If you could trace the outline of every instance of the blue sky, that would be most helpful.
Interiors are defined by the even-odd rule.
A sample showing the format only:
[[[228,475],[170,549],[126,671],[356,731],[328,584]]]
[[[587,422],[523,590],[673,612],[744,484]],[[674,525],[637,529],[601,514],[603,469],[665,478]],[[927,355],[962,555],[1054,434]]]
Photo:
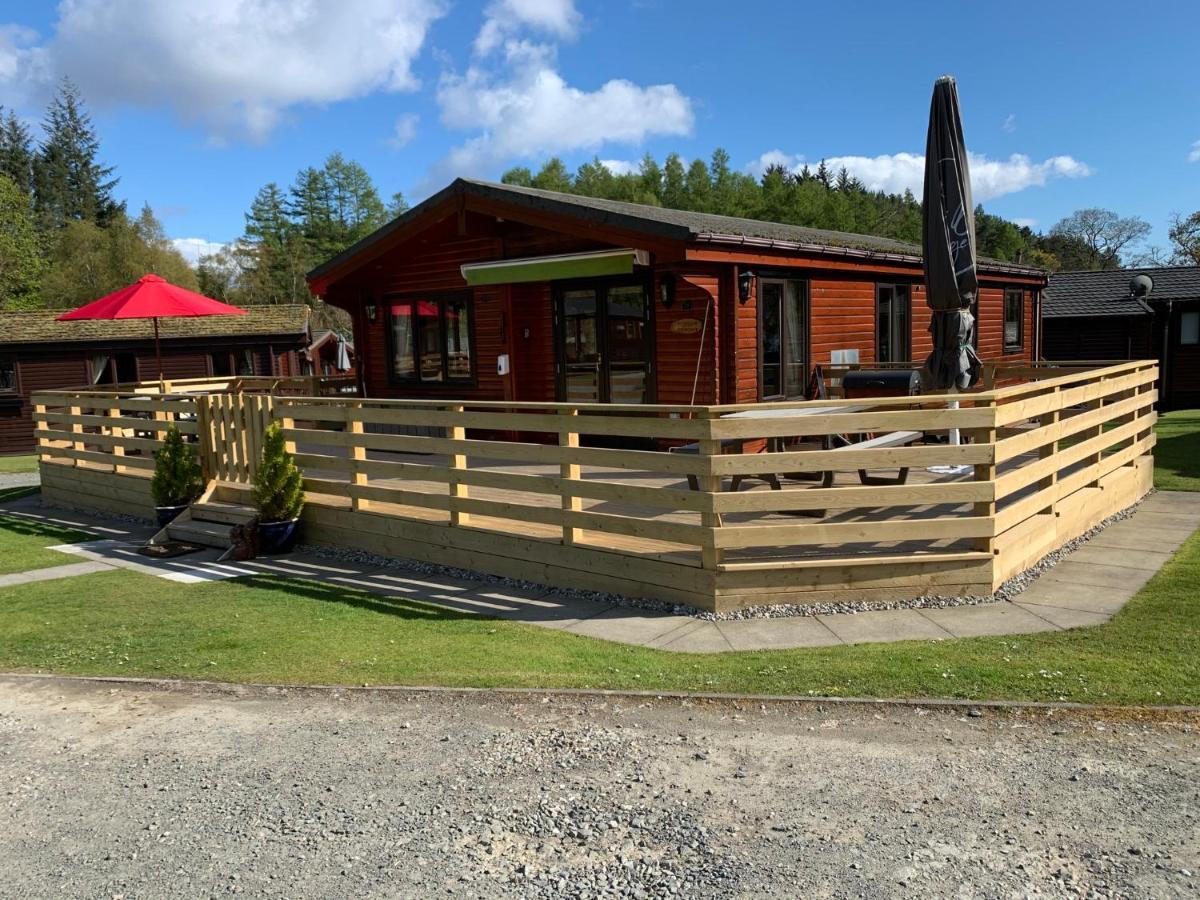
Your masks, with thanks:
[[[990,211],[1046,229],[1078,207],[1101,206],[1151,222],[1151,243],[1164,244],[1168,216],[1200,209],[1200,7],[1191,2],[838,3],[689,0],[309,0],[72,0],[62,3],[5,0],[0,6],[0,101],[36,122],[50,86],[64,73],[79,83],[102,137],[103,156],[122,178],[117,192],[135,209],[150,202],[172,238],[224,242],[239,236],[250,198],[268,180],[288,184],[298,170],[337,150],[367,166],[385,197],[400,189],[414,201],[460,174],[495,179],[512,164],[534,164],[555,152],[573,167],[595,155],[619,167],[649,151],[660,158],[673,149],[690,158],[725,146],[737,166],[753,172],[766,159],[792,164],[837,158],[867,183],[890,189],[918,184],[931,82],[942,72],[957,76],[977,196]]]

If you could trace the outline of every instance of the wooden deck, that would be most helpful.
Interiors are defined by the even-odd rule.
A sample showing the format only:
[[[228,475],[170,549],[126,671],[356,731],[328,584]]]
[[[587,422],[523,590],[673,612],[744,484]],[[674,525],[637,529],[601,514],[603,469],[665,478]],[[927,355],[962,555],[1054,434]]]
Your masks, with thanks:
[[[195,438],[207,476],[235,492],[248,490],[265,427],[279,421],[305,474],[307,539],[568,586],[632,594],[720,609],[771,602],[988,592],[1009,576],[1149,490],[1157,371],[1151,362],[1101,367],[1035,367],[1007,373],[1016,384],[957,397],[960,409],[947,409],[948,397],[886,398],[807,404],[803,418],[786,412],[796,404],[758,405],[772,416],[728,417],[748,407],[593,406],[315,398],[228,391],[182,395],[58,392],[35,397],[46,496],[75,503],[144,505],[152,451],[170,421]],[[916,442],[903,446],[830,449],[829,437],[918,431],[930,440],[957,426],[970,440],[962,445]],[[901,466],[910,470],[905,484],[861,484],[856,471],[891,474]],[[929,466],[964,466],[960,475],[933,474]],[[699,453],[670,453],[670,446],[692,442]],[[779,475],[781,491],[754,477]],[[828,488],[818,478],[827,470],[838,473]],[[765,452],[722,453],[731,445]],[[740,491],[729,490],[736,475],[746,479]]]

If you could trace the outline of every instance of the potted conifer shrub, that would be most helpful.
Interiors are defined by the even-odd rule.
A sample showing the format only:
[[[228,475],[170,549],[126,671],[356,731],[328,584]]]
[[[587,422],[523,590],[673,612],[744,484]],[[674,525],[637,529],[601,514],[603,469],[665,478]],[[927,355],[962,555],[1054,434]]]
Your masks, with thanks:
[[[151,483],[151,490],[156,506],[157,522],[163,528],[179,515],[203,490],[202,474],[194,450],[184,442],[182,435],[175,425],[171,424],[167,429],[162,447],[154,451],[155,468]]]
[[[289,552],[297,540],[299,518],[303,505],[302,476],[291,454],[286,450],[283,432],[277,422],[272,424],[265,433],[262,457],[254,478],[253,499],[259,513],[259,549],[265,554]]]

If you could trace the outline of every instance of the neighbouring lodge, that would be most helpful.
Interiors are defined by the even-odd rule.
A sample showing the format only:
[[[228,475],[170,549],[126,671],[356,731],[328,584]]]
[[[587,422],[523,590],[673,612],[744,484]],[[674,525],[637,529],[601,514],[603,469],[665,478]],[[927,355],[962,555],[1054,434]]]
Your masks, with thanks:
[[[1102,361],[1157,359],[1160,365],[1160,409],[1200,407],[1200,266],[1171,266],[1101,271],[1060,272],[1050,277],[1043,311],[1044,333],[1044,358],[1051,360],[1095,360]]]
[[[60,310],[0,313],[0,454],[32,451],[35,444],[30,398],[33,392],[91,385],[101,389],[108,385],[152,381],[157,378],[152,321],[140,319],[57,321]],[[302,305],[249,306],[245,316],[160,319],[163,373],[166,379],[246,375],[285,376],[302,374],[302,356],[309,344],[308,306]]]
[[[311,290],[352,315],[358,377],[363,396],[621,404],[721,404],[803,398],[815,365],[905,363],[922,359],[931,350],[920,247],[890,239],[683,211],[461,179],[308,274]],[[1040,357],[1039,308],[1047,275],[1038,268],[981,259],[976,348],[983,360],[1031,361]]]

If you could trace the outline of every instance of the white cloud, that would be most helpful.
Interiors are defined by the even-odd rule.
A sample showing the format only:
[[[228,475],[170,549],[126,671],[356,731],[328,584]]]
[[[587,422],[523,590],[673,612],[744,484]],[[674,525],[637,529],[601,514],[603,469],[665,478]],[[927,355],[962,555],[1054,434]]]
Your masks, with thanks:
[[[1018,226],[1032,228],[1036,227],[1038,221],[1034,218],[1024,217],[1016,217],[1009,220]]]
[[[1010,113],[1003,122],[1001,127],[1004,132],[1008,133],[1012,133],[1016,131],[1017,127],[1016,117],[1015,113]]]
[[[408,113],[399,117],[395,124],[393,136],[388,139],[388,145],[395,149],[402,148],[411,142],[416,135],[420,116],[414,113]]]
[[[638,145],[652,135],[684,135],[690,133],[694,119],[691,100],[672,84],[641,86],[624,79],[611,79],[591,92],[568,84],[557,70],[553,47],[514,41],[507,42],[501,70],[473,64],[464,74],[444,74],[437,93],[443,124],[452,129],[479,132],[454,150],[436,167],[432,179],[439,180],[447,175],[483,175],[512,160],[580,150],[594,150],[611,143]]]
[[[1033,187],[1039,187],[1056,178],[1078,178],[1091,176],[1092,168],[1068,155],[1055,156],[1037,163],[1025,154],[1014,154],[1005,160],[994,160],[982,155],[969,153],[972,186],[975,200],[981,202]],[[828,157],[824,161],[831,172],[836,173],[843,167],[869,189],[898,194],[910,189],[918,198],[923,191],[924,158],[922,154],[902,152],[871,157],[857,156]],[[758,158],[748,168],[759,173],[772,163],[782,164],[794,171],[800,168],[804,158],[772,149]]]
[[[0,29],[0,94],[33,93],[65,74],[84,87],[89,103],[171,107],[183,120],[201,122],[217,139],[245,135],[258,141],[266,137],[292,107],[303,104],[325,104],[362,96],[377,90],[406,91],[419,87],[411,68],[424,43],[430,24],[443,14],[443,0],[341,0],[337,3],[229,0],[199,3],[165,3],[160,0],[71,0],[60,5],[54,36],[42,46],[32,46],[29,34],[8,26]]]
[[[225,248],[228,244],[217,242],[195,237],[170,239],[175,248],[193,268],[197,266],[201,257],[214,254]]]
[[[762,154],[755,160],[746,165],[746,169],[757,178],[761,178],[767,169],[777,166],[782,166],[790,171],[799,171],[804,163],[805,159],[804,155],[789,154],[779,149],[773,149]]]
[[[480,55],[486,54],[499,47],[523,28],[529,28],[562,40],[568,40],[576,37],[582,18],[574,6],[574,0],[493,0],[485,10],[485,21],[474,43],[474,49]]]
[[[1198,140],[1193,143],[1192,148],[1188,156],[1188,162],[1200,162],[1200,140]]]
[[[602,166],[614,175],[618,176],[636,173],[640,168],[640,163],[628,160],[610,159],[601,159],[600,162]]]

